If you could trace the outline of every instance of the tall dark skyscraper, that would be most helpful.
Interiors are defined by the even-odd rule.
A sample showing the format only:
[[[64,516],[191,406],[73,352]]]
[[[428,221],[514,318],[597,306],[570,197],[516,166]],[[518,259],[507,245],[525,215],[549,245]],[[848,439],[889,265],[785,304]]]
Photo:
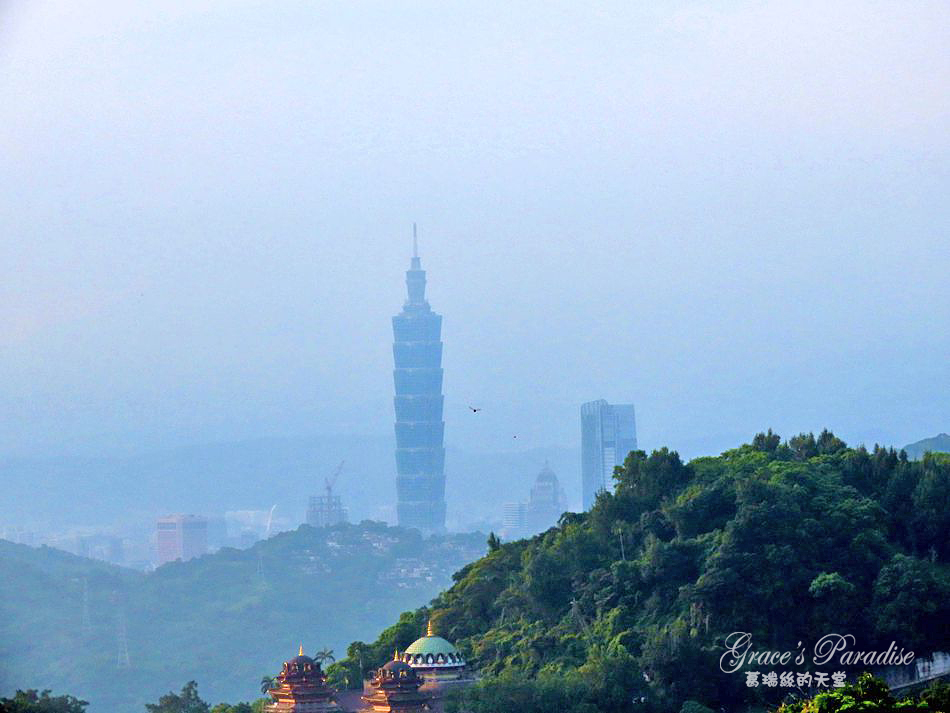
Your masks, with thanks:
[[[406,278],[408,297],[401,313],[393,317],[394,347],[395,418],[398,522],[400,526],[417,528],[425,533],[442,532],[445,527],[444,424],[443,420],[441,316],[433,311],[425,298],[426,272],[422,270],[413,225],[413,254]]]

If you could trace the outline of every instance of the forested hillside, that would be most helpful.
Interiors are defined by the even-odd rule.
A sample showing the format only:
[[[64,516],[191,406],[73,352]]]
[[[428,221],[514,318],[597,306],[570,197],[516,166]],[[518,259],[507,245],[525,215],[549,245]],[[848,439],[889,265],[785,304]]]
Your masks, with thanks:
[[[309,653],[329,647],[341,655],[346,642],[366,631],[378,630],[405,608],[429,599],[451,582],[451,573],[484,552],[484,535],[454,535],[423,540],[417,532],[370,522],[319,529],[303,526],[296,531],[279,534],[246,550],[227,549],[195,560],[168,564],[147,575],[46,548],[33,548],[0,541],[0,697],[27,688],[62,690],[89,701],[91,713],[141,713],[144,703],[197,678],[204,696],[212,702],[255,699],[262,675],[276,673],[301,643]],[[128,652],[128,666],[121,660],[123,638]]]
[[[782,440],[769,431],[737,449],[684,464],[674,451],[632,452],[616,473],[614,491],[603,494],[588,514],[564,514],[558,526],[530,540],[501,544],[491,538],[489,554],[455,574],[455,584],[425,608],[407,613],[372,644],[353,643],[348,658],[330,668],[336,681],[359,681],[359,665],[374,667],[416,638],[429,615],[442,635],[456,642],[485,679],[464,694],[465,711],[581,711],[676,710],[689,698],[716,708],[773,702],[787,690],[746,687],[743,673],[722,674],[718,665],[725,636],[736,631],[751,632],[755,649],[796,650],[798,641],[809,647],[825,633],[854,633],[858,649],[885,649],[892,640],[920,656],[950,644],[950,459],[934,455],[915,463],[892,449],[852,449],[829,432]]]

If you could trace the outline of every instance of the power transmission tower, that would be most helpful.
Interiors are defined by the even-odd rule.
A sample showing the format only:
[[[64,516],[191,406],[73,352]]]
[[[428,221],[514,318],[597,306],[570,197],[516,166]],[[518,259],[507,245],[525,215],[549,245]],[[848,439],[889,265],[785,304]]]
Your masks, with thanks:
[[[81,631],[84,636],[88,636],[91,632],[91,620],[89,608],[89,597],[88,578],[84,577],[83,580],[82,618],[81,623]]]
[[[118,643],[117,668],[122,669],[130,668],[130,658],[128,648],[126,618],[124,608],[120,608],[117,613],[117,633]]]

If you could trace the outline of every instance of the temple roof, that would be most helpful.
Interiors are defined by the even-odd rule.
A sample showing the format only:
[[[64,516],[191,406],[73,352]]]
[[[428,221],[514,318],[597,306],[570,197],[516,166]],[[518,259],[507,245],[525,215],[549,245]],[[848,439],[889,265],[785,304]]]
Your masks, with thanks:
[[[445,654],[458,654],[458,650],[452,643],[441,637],[437,636],[426,636],[418,639],[409,646],[404,653],[415,654],[436,654],[440,653]]]
[[[431,654],[436,655],[441,653],[447,656],[452,653],[456,658],[460,656],[458,649],[449,641],[435,634],[432,623],[430,620],[426,635],[418,639],[407,648],[404,653],[409,654]]]
[[[277,677],[278,683],[292,686],[300,684],[322,686],[325,678],[320,663],[305,655],[301,646],[297,656],[284,662],[282,670]]]
[[[398,660],[392,660],[383,665],[382,670],[397,672],[402,671],[411,672],[414,677],[415,673],[414,670],[407,664]]]

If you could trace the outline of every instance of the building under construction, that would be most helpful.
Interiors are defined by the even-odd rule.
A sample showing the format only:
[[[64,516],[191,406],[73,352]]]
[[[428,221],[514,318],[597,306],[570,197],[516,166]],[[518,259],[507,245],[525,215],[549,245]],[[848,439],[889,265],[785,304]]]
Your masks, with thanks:
[[[347,522],[347,512],[342,504],[340,496],[333,493],[333,489],[342,471],[344,463],[341,462],[331,477],[325,479],[325,495],[310,496],[307,513],[307,524],[316,527],[325,527]]]
[[[316,527],[324,527],[347,522],[347,512],[342,504],[340,496],[331,494],[310,497],[307,513],[307,524]]]

